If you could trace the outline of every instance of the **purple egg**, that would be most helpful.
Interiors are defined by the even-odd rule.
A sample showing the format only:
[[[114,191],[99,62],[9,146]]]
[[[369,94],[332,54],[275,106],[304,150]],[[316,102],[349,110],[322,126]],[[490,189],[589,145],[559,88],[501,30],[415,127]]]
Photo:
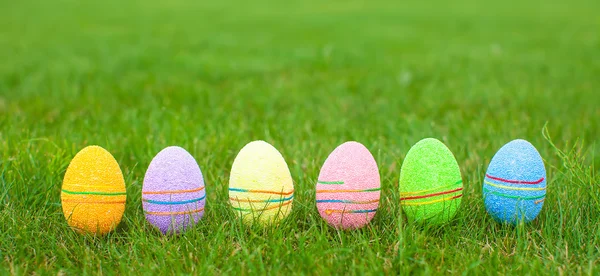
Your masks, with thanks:
[[[202,218],[204,211],[206,194],[203,176],[201,170],[193,157],[184,148],[172,146],[164,149],[156,155],[150,164],[144,178],[142,193],[143,208],[147,221],[158,228],[165,234],[172,234],[179,233],[193,226]]]

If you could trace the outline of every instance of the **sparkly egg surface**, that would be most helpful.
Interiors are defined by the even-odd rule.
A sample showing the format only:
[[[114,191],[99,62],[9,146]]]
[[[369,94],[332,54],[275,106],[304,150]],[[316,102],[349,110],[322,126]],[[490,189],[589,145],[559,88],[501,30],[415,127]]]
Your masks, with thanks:
[[[321,169],[316,185],[316,204],[320,215],[330,225],[336,228],[347,229],[353,229],[362,227],[368,224],[374,217],[379,205],[381,185],[377,163],[367,148],[358,142],[346,142],[339,146],[328,156]]]
[[[536,218],[542,209],[546,194],[546,172],[542,158],[538,152],[532,144],[524,140],[514,140],[505,145],[495,154],[490,163],[483,182],[483,194],[486,210],[496,221],[503,223],[517,224],[520,221],[528,222]]]
[[[256,223],[264,224],[277,223],[291,212],[294,195],[294,184],[289,169],[282,155],[271,145],[263,141],[253,141],[242,148],[234,160],[230,174],[229,189],[229,198],[234,211],[246,223]]]
[[[142,193],[143,208],[147,221],[166,234],[175,234],[186,230],[194,225],[203,217],[206,198],[204,179],[201,171],[195,159],[184,149],[180,147],[167,147],[157,154],[150,163],[144,178]]]
[[[69,225],[78,232],[87,232],[97,234],[105,234],[115,229],[121,220],[125,209],[126,197],[126,191],[124,179],[120,168],[117,162],[109,152],[98,146],[89,146],[78,152],[69,165],[65,174],[61,194],[61,202],[64,215]]]
[[[423,222],[431,224],[440,224],[448,221],[454,217],[460,205],[463,187],[461,173],[457,162],[451,151],[440,141],[432,138],[428,138],[420,141],[411,148],[407,154],[402,166],[399,180],[400,198],[402,208],[409,220]]]

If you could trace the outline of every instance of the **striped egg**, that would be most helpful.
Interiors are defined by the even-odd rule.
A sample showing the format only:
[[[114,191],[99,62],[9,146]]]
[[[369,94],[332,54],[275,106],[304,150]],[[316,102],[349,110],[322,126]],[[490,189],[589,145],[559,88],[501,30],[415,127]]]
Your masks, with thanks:
[[[399,182],[401,207],[409,220],[432,224],[439,224],[447,222],[454,217],[460,205],[463,187],[461,173],[457,162],[451,151],[439,140],[432,138],[428,138],[420,141],[411,148],[407,154],[402,165]]]
[[[377,163],[367,148],[360,143],[351,141],[344,143],[336,148],[328,157],[322,167],[316,185],[316,204],[320,215],[328,224],[336,228],[347,229],[353,229],[362,227],[368,224],[374,217],[379,205],[381,185]]]
[[[254,141],[243,147],[234,160],[230,174],[229,191],[230,202],[235,213],[246,223],[254,223],[265,224],[276,223],[288,215],[291,211],[294,194],[294,186],[289,169],[282,155],[271,145],[263,141]]]
[[[143,210],[147,221],[166,234],[174,234],[182,232],[193,226],[203,217],[206,197],[205,186],[202,173],[194,158],[183,148],[174,146],[165,148],[154,157],[149,166],[144,178],[142,193]]]
[[[81,150],[73,159],[67,169],[62,186],[61,197],[62,210],[69,225],[78,232],[87,232],[97,234],[105,234],[115,229],[121,220],[125,209],[126,197],[126,191],[124,179],[118,163],[108,151],[98,146],[90,146]]]
[[[528,222],[536,218],[542,209],[546,193],[546,173],[543,161],[540,155],[534,146],[530,143],[524,140],[519,139],[510,142],[502,147],[495,155],[492,159],[487,170],[483,183],[483,194],[486,210],[494,219],[502,223],[516,224],[520,221]]]

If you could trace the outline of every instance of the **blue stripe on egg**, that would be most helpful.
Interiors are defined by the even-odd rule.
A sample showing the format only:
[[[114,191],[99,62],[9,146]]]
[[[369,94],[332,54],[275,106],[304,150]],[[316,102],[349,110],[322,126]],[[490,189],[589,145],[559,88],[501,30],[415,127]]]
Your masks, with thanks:
[[[163,201],[148,199],[143,199],[144,202],[153,203],[151,204],[168,205],[176,205],[183,204],[192,203],[204,200],[206,196],[207,195],[204,195],[199,198],[189,199],[190,200],[172,201]]]

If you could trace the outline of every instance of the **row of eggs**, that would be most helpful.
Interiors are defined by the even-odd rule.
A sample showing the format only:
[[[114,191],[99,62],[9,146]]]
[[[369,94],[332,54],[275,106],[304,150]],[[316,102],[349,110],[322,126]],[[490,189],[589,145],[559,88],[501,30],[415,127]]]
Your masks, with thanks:
[[[346,142],[335,149],[324,162],[316,183],[316,206],[321,217],[331,226],[341,229],[355,229],[367,225],[375,215],[379,206],[381,185],[377,163],[367,148],[358,142]],[[91,146],[83,149],[74,157],[65,174],[61,194],[62,209],[69,225],[77,231],[104,234],[114,229],[123,217],[127,193],[122,173],[117,162],[109,152],[98,146]],[[156,155],[150,164],[144,178],[142,192],[143,208],[147,221],[164,233],[177,233],[189,228],[198,222],[204,214],[206,193],[203,175],[193,156],[181,147],[168,147]],[[463,193],[463,181],[457,161],[451,151],[441,142],[432,138],[427,138],[414,145],[407,154],[402,166],[399,181],[401,206],[408,219],[425,223],[438,224],[446,222],[456,215]],[[231,169],[229,185],[229,199],[233,210],[245,223],[274,224],[290,214],[294,199],[294,185],[288,166],[279,151],[265,141],[254,141],[243,147],[236,157]],[[546,191],[546,174],[541,156],[529,142],[522,140],[514,140],[501,148],[492,159],[484,178],[483,193],[486,209],[493,218],[500,222],[513,224],[534,219],[541,210]]]

